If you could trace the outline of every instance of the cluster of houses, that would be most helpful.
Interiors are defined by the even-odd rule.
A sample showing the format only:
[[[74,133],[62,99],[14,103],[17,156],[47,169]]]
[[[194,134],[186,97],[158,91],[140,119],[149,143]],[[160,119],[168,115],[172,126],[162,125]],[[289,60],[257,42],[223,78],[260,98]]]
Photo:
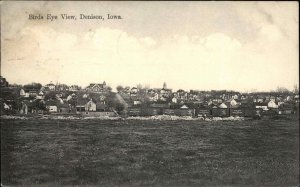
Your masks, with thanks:
[[[117,93],[112,92],[110,87],[105,82],[101,83],[92,83],[84,88],[74,85],[68,86],[64,84],[56,84],[50,83],[43,86],[37,83],[21,86],[9,85],[5,79],[1,76],[1,112],[8,113],[31,114],[29,113],[48,114],[77,114],[89,116],[114,116],[118,115],[133,116],[171,115],[188,116],[218,116],[222,117],[229,116],[252,116],[256,114],[291,114],[299,112],[299,94],[290,92],[288,93],[242,93],[231,91],[218,91],[214,90],[210,91],[202,91],[194,90],[186,91],[181,89],[173,91],[167,87],[166,83],[163,84],[162,88],[122,87],[117,88]]]
[[[100,116],[104,115],[108,116],[112,116],[116,115],[116,111],[106,103],[111,93],[111,89],[104,83],[93,83],[83,89],[76,85],[68,86],[64,84],[56,84],[50,83],[43,86],[36,84],[35,83],[29,86],[3,86],[1,89],[1,94],[2,112],[14,114],[18,113],[21,114],[76,114]]]
[[[299,109],[299,94],[267,93],[258,93],[242,94],[238,92],[222,90],[224,91],[203,91],[191,90],[188,92],[181,89],[174,92],[166,87],[165,82],[162,88],[154,89],[139,89],[135,87],[131,88],[125,88],[119,92],[126,102],[129,116],[138,116],[157,115],[164,114],[168,115],[193,116],[200,116],[204,115],[209,116],[217,116],[221,117],[230,116],[253,116],[259,113],[260,115],[267,114],[290,114],[297,113]]]

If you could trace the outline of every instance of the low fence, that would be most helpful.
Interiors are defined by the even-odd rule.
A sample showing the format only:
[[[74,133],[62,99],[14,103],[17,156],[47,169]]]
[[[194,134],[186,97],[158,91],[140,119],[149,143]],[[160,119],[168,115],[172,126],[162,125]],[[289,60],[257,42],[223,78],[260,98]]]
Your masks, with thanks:
[[[194,109],[164,109],[163,112],[163,114],[168,115],[184,116],[193,116],[194,114]]]
[[[196,117],[200,117],[204,115],[208,117],[211,116],[212,116],[211,109],[207,108],[196,108],[195,111],[195,115]]]
[[[297,113],[291,110],[285,110],[271,109],[267,111],[263,111],[262,109],[250,108],[243,107],[235,108],[206,108],[184,109],[175,109],[163,108],[165,109],[157,108],[147,108],[131,107],[130,109],[129,107],[127,112],[128,116],[151,116],[160,115],[165,114],[163,115],[182,116],[191,116],[200,117],[204,115],[208,117],[227,117],[231,116],[236,117],[254,117],[257,115],[271,115],[286,114],[290,114]]]
[[[212,109],[206,108],[199,108],[195,109],[195,116],[201,117],[201,116],[205,115],[208,117],[227,117],[231,116],[238,117],[251,117],[255,116],[256,112],[254,109],[248,108],[210,108]]]
[[[146,108],[134,107],[130,107],[132,108],[128,108],[127,114],[129,115],[127,116],[149,116],[162,115],[163,113],[163,109],[159,108]]]
[[[162,114],[169,115],[186,116],[193,116],[194,110],[192,109],[171,109],[153,108],[147,108],[131,107],[130,109],[129,107],[127,112],[128,116],[147,116],[164,115]]]
[[[130,116],[140,116],[141,114],[141,108],[128,108],[127,115]]]
[[[227,108],[212,108],[211,111],[212,116],[215,117],[228,117],[230,116],[229,109]]]
[[[84,117],[116,117],[117,115],[113,112],[100,112],[90,111],[87,111],[83,112],[77,112],[77,114],[80,114]]]
[[[288,109],[282,110],[282,109],[278,111],[278,114],[293,114],[294,112],[292,109]],[[297,112],[295,112],[295,113],[296,113]]]

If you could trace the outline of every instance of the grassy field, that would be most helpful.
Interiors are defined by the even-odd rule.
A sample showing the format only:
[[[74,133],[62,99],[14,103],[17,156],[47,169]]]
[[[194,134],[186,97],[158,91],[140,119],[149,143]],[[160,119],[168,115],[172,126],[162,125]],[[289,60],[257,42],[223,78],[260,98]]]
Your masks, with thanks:
[[[265,120],[251,121],[217,121],[213,122],[197,121],[126,121],[74,120],[7,120],[1,119],[1,180],[3,185],[30,186],[54,186],[67,185],[72,186],[76,185],[81,186],[213,186],[217,185],[252,186],[299,186],[299,121],[293,120],[279,120],[269,121]]]

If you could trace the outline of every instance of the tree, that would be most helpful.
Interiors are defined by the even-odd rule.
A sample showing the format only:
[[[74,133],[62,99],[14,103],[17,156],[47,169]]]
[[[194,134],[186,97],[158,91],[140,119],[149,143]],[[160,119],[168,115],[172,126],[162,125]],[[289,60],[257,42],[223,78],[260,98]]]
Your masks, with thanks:
[[[121,103],[116,103],[116,107],[115,107],[118,113],[122,112],[125,108],[123,104]]]
[[[277,87],[276,92],[281,93],[289,93],[290,92],[287,88],[283,87]]]
[[[40,83],[36,83],[32,82],[34,83],[24,85],[23,87],[26,89],[31,90],[40,90],[42,86]]]
[[[33,100],[32,105],[33,109],[38,110],[46,110],[46,106],[43,100]]]
[[[116,88],[118,92],[122,92],[124,90],[123,86],[119,85],[116,87]]]
[[[72,97],[68,102],[71,106],[75,107],[77,104],[77,97]]]
[[[109,86],[107,86],[108,93],[109,92],[113,91],[111,90],[113,89]]]
[[[45,96],[45,100],[54,99],[56,99],[56,92],[55,91],[52,91],[48,92]]]

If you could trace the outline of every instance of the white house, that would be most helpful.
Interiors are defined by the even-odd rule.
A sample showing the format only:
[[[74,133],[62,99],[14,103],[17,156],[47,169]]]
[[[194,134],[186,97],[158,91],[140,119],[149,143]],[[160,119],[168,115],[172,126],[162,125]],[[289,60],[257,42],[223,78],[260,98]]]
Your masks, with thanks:
[[[56,99],[62,104],[64,104],[63,99],[61,98]]]
[[[159,97],[158,93],[153,93],[155,94],[151,94],[153,95],[149,97],[150,101],[158,101]]]
[[[55,89],[55,85],[51,82],[50,84],[45,85],[45,87],[52,91],[56,90]]]
[[[134,87],[132,87],[130,93],[132,94],[136,94],[138,92],[138,88]]]
[[[137,100],[136,100],[132,103],[135,105],[140,105],[141,103],[141,101]]]
[[[233,99],[231,99],[228,101],[231,107],[232,106],[236,106],[237,104],[236,100],[232,98]]]
[[[177,103],[177,98],[175,97],[173,97],[172,100],[173,103]]]
[[[21,88],[20,92],[20,96],[25,96],[26,94],[23,88],[22,90]]]
[[[41,99],[39,100],[44,99],[44,96],[40,95],[39,95],[38,96],[37,94],[36,99]]]
[[[48,107],[49,111],[50,112],[57,112],[57,106],[53,105],[51,105]]]
[[[278,106],[275,102],[274,100],[270,100],[268,103],[268,108],[278,108]]]
[[[233,96],[231,97],[234,99],[238,99],[238,95],[236,94]]]
[[[92,100],[92,98],[90,101],[85,104],[85,111],[96,111],[96,105]]]
[[[283,100],[286,101],[291,101],[292,99],[292,97],[290,96],[285,97]]]
[[[72,99],[72,95],[70,95],[67,97],[67,101],[71,100]]]
[[[162,96],[163,97],[158,98],[162,101],[166,101],[166,98]]]
[[[5,103],[2,104],[4,104],[4,108],[5,110],[9,110],[10,108],[10,106]]]

